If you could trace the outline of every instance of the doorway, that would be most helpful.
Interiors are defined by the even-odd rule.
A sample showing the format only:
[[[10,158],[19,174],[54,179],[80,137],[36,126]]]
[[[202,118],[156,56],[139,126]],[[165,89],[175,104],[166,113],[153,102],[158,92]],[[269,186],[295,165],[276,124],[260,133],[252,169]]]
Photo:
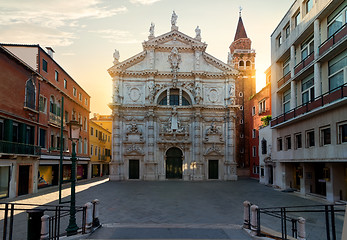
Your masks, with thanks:
[[[28,194],[29,192],[29,183],[30,167],[29,165],[25,165],[23,166],[19,166],[18,184],[18,196]]]
[[[182,179],[182,162],[183,164],[182,156],[183,156],[182,152],[179,148],[175,148],[175,147],[169,149],[166,154],[166,178],[169,179]]]
[[[139,179],[139,160],[129,160],[129,179]]]
[[[208,178],[211,179],[218,179],[219,176],[218,171],[218,160],[209,160],[208,163],[208,174],[209,172]]]

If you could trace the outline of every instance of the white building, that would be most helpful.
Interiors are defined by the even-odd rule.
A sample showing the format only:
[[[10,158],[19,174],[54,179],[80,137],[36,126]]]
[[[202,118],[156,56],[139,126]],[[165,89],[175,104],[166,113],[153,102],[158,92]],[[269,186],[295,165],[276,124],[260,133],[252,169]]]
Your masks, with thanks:
[[[326,197],[328,201],[347,200],[347,66],[347,29],[346,25],[347,13],[347,0],[296,0],[290,8],[274,31],[271,37],[272,111],[272,119],[271,126],[273,130],[272,151],[271,155],[272,161],[276,163],[274,184],[282,188],[295,188],[303,194],[316,194]]]
[[[108,71],[113,79],[113,102],[110,106],[113,112],[113,154],[110,166],[110,180],[125,180],[130,179],[153,180],[177,179],[190,180],[218,179],[223,180],[237,180],[236,165],[234,158],[234,117],[237,110],[234,100],[235,81],[238,72],[228,65],[205,52],[207,45],[201,41],[200,30],[197,26],[195,39],[179,31],[176,25],[177,15],[173,13],[171,21],[171,31],[157,37],[154,36],[154,24],[151,25],[149,38],[143,44],[143,51],[120,63],[117,49],[114,54],[114,64]]]

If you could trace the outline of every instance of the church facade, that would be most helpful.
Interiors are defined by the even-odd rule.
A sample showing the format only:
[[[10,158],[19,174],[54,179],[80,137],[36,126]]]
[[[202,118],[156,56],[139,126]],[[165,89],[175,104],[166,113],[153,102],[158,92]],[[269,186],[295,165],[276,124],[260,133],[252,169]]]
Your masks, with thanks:
[[[210,55],[206,51],[207,44],[202,42],[199,27],[195,29],[196,37],[190,37],[179,31],[176,25],[177,15],[173,13],[171,21],[171,31],[162,35],[155,37],[153,23],[150,28],[150,34],[147,41],[143,42],[143,51],[125,61],[119,62],[119,53],[116,49],[114,56],[114,64],[108,71],[113,80],[113,102],[109,105],[112,109],[113,121],[113,149],[112,160],[110,164],[110,180],[126,180],[130,179],[151,180],[181,179],[186,180],[206,180],[210,179],[229,180],[237,180],[237,175],[235,157],[235,117],[239,107],[235,102],[235,81],[240,73],[230,65],[226,64]]]

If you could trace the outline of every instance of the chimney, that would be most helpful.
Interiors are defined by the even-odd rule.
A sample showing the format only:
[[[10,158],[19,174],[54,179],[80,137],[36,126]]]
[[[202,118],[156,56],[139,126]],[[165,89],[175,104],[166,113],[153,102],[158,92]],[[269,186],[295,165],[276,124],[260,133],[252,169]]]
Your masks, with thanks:
[[[53,59],[53,54],[55,51],[50,47],[46,47],[47,51],[48,51],[48,55]]]

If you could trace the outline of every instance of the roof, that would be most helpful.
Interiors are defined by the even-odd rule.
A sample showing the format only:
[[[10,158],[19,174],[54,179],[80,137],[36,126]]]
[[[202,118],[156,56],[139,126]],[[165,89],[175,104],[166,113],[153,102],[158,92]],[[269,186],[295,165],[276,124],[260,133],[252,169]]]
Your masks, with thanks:
[[[234,41],[235,41],[242,38],[248,38],[246,32],[246,31],[243,24],[242,18],[240,15],[239,19],[236,32],[235,35]]]
[[[39,49],[48,57],[70,78],[74,83],[82,89],[89,98],[91,98],[91,97],[86,91],[85,89],[80,86],[78,82],[74,80],[71,76],[64,68],[60,66],[60,64],[53,59],[39,44],[24,44],[6,43],[0,43],[0,46],[19,47],[34,47]],[[54,50],[50,47],[47,47],[47,49],[49,49]],[[34,70],[34,71],[38,72],[35,70]]]

